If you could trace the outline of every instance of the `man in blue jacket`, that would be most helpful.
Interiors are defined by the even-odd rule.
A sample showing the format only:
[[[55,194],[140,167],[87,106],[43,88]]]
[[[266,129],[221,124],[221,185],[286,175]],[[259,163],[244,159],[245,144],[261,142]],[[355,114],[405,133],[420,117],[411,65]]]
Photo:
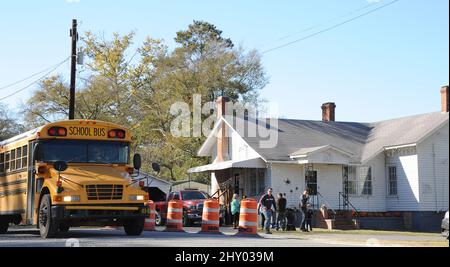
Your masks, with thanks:
[[[270,230],[272,219],[273,214],[276,212],[276,201],[274,196],[273,195],[273,190],[271,187],[266,194],[260,199],[259,203],[261,207],[263,213],[265,217],[265,224],[266,234],[272,234]]]

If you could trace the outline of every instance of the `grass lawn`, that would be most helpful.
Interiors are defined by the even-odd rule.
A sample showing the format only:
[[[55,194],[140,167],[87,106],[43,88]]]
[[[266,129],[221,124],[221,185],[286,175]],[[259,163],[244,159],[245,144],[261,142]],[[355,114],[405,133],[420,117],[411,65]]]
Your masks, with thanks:
[[[314,229],[314,232],[299,232],[301,231],[292,232],[272,231],[275,236],[293,235],[307,239],[337,245],[344,245],[370,247],[372,246],[377,247],[449,247],[449,241],[444,238],[438,233],[409,232],[405,231],[389,231],[367,230],[346,230],[348,231],[338,230]],[[259,230],[259,234],[264,235],[264,231]]]
[[[397,235],[420,236],[436,236],[441,234],[437,233],[419,232],[397,231],[372,230],[331,230],[316,228],[311,232],[301,232],[297,229],[296,233],[292,231],[286,232],[272,230],[273,233],[286,234],[290,234],[295,233],[304,235],[327,234],[340,234],[363,235]],[[260,230],[259,233],[264,233],[264,231]]]

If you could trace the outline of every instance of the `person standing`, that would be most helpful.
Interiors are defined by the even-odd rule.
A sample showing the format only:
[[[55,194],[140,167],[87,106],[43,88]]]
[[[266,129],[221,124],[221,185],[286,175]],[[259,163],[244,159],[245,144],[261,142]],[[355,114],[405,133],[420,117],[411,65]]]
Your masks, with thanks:
[[[273,190],[274,189],[270,188],[267,193],[261,198],[259,202],[261,206],[265,219],[265,226],[266,234],[272,234],[270,230],[271,226],[272,216],[273,212],[276,212],[276,201],[274,196],[273,195]]]
[[[312,219],[314,212],[311,205],[309,203],[307,206],[306,223],[305,227],[306,231],[313,231],[312,224]]]
[[[239,195],[238,194],[234,194],[233,197],[233,199],[231,203],[231,210],[232,218],[234,229],[237,229],[239,225],[240,207]]]
[[[308,210],[307,206],[309,202],[309,190],[305,190],[301,197],[300,210],[301,208],[302,216],[302,221],[300,230],[306,232],[306,222],[307,210]]]
[[[257,206],[258,214],[261,218],[261,230],[264,230],[265,223],[265,219],[264,214],[262,210],[262,207],[260,203],[258,203],[258,208]]]
[[[286,198],[284,198],[282,193],[281,192],[278,196],[277,203],[276,201],[277,211],[277,216],[276,229],[278,232],[281,227],[282,231],[286,231],[287,222],[286,215],[286,208],[287,202]]]

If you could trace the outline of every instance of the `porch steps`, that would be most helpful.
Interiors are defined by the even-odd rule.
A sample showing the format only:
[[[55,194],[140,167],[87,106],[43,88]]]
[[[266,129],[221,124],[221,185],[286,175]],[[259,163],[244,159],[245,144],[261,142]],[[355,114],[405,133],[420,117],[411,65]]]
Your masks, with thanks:
[[[333,229],[340,230],[354,230],[358,228],[356,220],[354,219],[351,211],[337,211],[336,214],[335,219],[332,224]]]
[[[352,212],[346,211],[336,211],[336,214],[333,220],[330,215],[327,215],[326,219],[320,211],[318,214],[318,216],[316,216],[317,222],[317,227],[321,228],[325,228],[331,230],[353,230],[358,229],[358,221],[353,217]]]

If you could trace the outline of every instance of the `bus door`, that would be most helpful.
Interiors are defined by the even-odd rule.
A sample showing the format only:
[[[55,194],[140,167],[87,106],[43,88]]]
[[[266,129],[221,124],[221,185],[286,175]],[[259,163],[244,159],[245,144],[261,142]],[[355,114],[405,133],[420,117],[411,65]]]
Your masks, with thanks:
[[[27,187],[28,185],[27,192],[27,224],[33,224],[35,203],[36,190],[35,169],[35,164],[33,152],[36,141],[31,141],[28,145],[28,180]]]

